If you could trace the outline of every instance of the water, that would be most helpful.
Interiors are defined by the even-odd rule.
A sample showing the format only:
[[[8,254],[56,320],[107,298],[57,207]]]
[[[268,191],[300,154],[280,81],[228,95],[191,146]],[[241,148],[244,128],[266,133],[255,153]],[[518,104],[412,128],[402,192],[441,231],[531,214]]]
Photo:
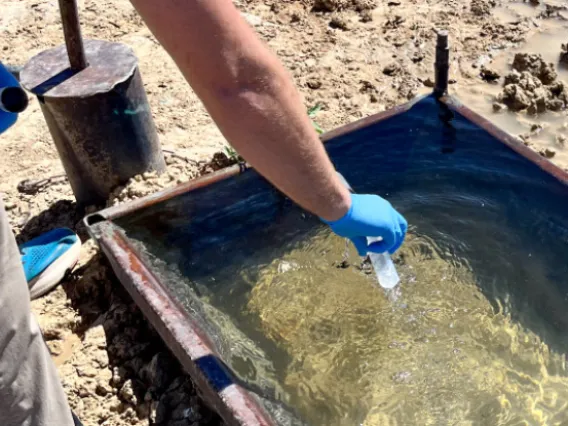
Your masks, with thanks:
[[[309,424],[313,426],[392,425],[568,425],[568,375],[565,356],[568,351],[568,188],[470,123],[427,98],[406,113],[329,143],[331,159],[357,192],[383,195],[406,217],[410,225],[408,240],[394,258],[402,282],[389,293],[378,287],[372,265],[363,262],[351,246],[345,260],[345,240],[332,234],[320,221],[293,206],[251,172],[194,193],[183,195],[116,222],[141,251],[156,275],[212,337],[222,357],[249,390],[257,395],[281,425]]]
[[[506,305],[496,309],[481,291],[465,259],[447,258],[433,240],[414,232],[396,258],[403,286],[395,302],[373,285],[374,276],[358,269],[356,253],[350,254],[354,265],[348,268],[332,268],[332,264],[340,258],[343,243],[325,229],[261,269],[245,309],[248,315],[260,318],[262,331],[292,359],[283,372],[283,386],[291,403],[311,425],[402,425],[481,424],[494,425],[517,424],[550,424],[554,421],[568,421],[568,383],[564,354],[552,351],[537,334],[524,329],[512,320]]]
[[[502,4],[496,7],[492,11],[492,15],[497,22],[504,23],[518,22],[523,19],[530,18],[537,18],[537,16],[545,10],[544,4],[537,6],[520,1],[513,1],[511,2]]]
[[[441,246],[414,226],[401,250],[394,256],[401,279],[401,285],[390,293],[378,287],[373,267],[363,262],[352,247],[345,264],[345,242],[324,227],[296,235],[283,246],[266,248],[263,262],[247,261],[222,265],[221,257],[217,276],[190,281],[173,267],[170,273],[177,278],[171,281],[184,304],[191,309],[197,297],[202,301],[206,315],[222,334],[225,358],[240,377],[251,385],[249,389],[267,397],[267,401],[281,400],[296,417],[311,425],[508,425],[547,425],[568,423],[568,375],[565,356],[566,338],[564,332],[550,331],[549,322],[532,309],[519,314],[546,338],[524,327],[512,318],[511,294],[503,293],[492,301],[483,291],[467,259],[457,256],[453,244],[467,246],[467,241],[441,241]],[[491,288],[499,288],[499,282],[493,282]],[[291,221],[302,220],[299,213]]]

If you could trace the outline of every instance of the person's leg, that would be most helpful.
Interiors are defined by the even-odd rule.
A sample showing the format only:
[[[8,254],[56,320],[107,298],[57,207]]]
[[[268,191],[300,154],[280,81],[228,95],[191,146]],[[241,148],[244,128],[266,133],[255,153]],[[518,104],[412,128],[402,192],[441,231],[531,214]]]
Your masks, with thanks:
[[[72,415],[55,368],[36,321],[31,312],[28,286],[21,263],[19,251],[7,219],[2,201],[0,199],[0,424],[10,426],[74,426]]]

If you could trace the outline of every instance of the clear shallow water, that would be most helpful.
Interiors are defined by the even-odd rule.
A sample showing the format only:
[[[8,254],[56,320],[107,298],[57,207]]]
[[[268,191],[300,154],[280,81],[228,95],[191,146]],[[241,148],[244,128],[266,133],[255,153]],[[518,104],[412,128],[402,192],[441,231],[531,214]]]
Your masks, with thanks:
[[[550,323],[534,312],[516,313],[546,338],[526,328],[512,318],[511,294],[504,293],[490,301],[481,289],[468,261],[455,255],[450,246],[442,246],[420,232],[420,227],[413,227],[407,241],[395,257],[402,284],[390,294],[379,288],[369,264],[363,263],[351,247],[348,252],[349,267],[345,267],[345,241],[322,227],[312,230],[295,234],[283,246],[264,252],[265,262],[245,261],[236,268],[219,253],[217,274],[204,279],[187,280],[171,262],[168,267],[158,259],[153,260],[168,276],[172,287],[186,308],[198,311],[210,321],[225,360],[248,386],[272,406],[272,412],[282,417],[281,424],[294,424],[293,416],[311,425],[551,425],[568,423],[568,374],[564,350],[566,343],[564,332],[550,330]],[[499,282],[493,282],[491,288],[499,288]],[[295,220],[302,220],[298,211]]]
[[[460,116],[449,114],[431,99],[424,99],[407,113],[331,142],[327,147],[335,164],[357,192],[377,193],[388,198],[411,223],[409,238],[396,258],[402,283],[399,294],[386,295],[360,265],[352,249],[349,268],[338,268],[345,250],[345,241],[332,235],[317,219],[292,206],[252,172],[147,209],[116,222],[137,245],[154,272],[213,338],[223,359],[250,391],[258,395],[280,424],[343,425],[559,425],[568,424],[568,381],[564,357],[568,350],[568,188]]]
[[[355,266],[345,269],[329,267],[341,257],[343,242],[324,231],[262,269],[250,295],[246,310],[260,318],[262,330],[293,359],[283,370],[283,387],[290,401],[310,424],[331,425],[403,425],[480,424],[495,425],[518,424],[552,424],[568,420],[568,382],[564,354],[553,352],[536,334],[524,329],[507,314],[507,306],[495,309],[480,290],[466,261],[446,259],[430,238],[412,235],[396,258],[403,283],[395,298],[377,288],[373,275],[367,275]],[[356,261],[356,254],[351,252],[351,260]]]

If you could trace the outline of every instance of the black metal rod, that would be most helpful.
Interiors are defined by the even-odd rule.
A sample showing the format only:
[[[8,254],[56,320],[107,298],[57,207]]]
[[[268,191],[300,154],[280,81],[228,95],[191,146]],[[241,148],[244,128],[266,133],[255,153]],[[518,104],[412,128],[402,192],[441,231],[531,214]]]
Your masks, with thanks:
[[[436,97],[440,97],[447,93],[449,77],[449,50],[448,31],[443,30],[438,32],[437,39],[435,70],[435,82],[434,93]]]
[[[75,0],[59,0],[60,10],[66,46],[71,68],[76,71],[79,71],[87,67],[88,64],[86,59],[81,32],[78,14],[78,8]]]

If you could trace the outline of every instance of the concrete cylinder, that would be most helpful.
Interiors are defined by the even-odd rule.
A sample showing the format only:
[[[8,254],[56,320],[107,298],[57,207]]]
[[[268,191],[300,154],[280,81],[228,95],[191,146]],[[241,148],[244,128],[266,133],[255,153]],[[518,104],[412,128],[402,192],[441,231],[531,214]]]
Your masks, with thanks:
[[[87,40],[84,45],[88,64],[87,68],[78,71],[71,69],[65,45],[45,51],[32,58],[25,66],[21,73],[21,84],[38,97],[45,118],[77,201],[81,205],[97,204],[105,201],[113,188],[124,183],[135,175],[154,170],[165,171],[165,163],[137,64],[137,59],[131,49],[123,44],[92,40]]]

